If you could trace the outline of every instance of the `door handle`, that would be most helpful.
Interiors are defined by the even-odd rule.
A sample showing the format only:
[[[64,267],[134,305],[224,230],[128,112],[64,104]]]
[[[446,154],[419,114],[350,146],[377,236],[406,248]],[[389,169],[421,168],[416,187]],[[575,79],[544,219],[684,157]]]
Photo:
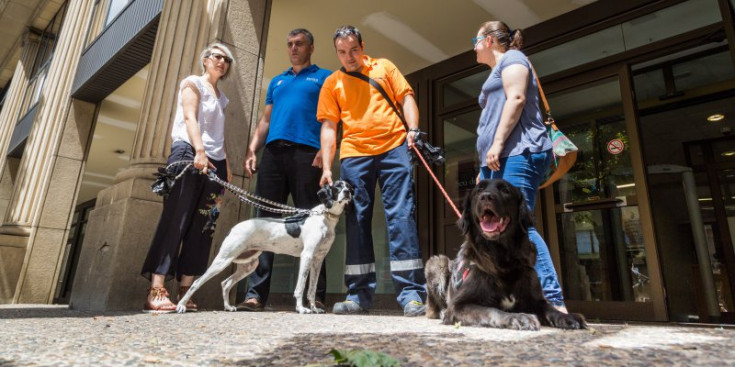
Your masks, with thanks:
[[[606,199],[601,199],[589,201],[577,202],[571,202],[563,204],[564,212],[585,211],[589,210],[606,209],[625,206],[626,204],[625,200],[618,198],[610,198]]]

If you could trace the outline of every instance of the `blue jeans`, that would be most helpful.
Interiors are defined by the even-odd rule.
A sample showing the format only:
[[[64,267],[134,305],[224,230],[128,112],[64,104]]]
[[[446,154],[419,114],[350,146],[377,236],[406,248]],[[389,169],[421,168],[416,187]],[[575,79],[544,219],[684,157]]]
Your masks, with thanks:
[[[353,157],[343,159],[341,165],[341,178],[354,187],[355,193],[353,200],[354,206],[346,211],[346,258],[345,283],[348,289],[346,299],[357,303],[364,309],[371,308],[377,283],[372,233],[372,219],[375,196],[375,185],[379,184],[385,209],[390,255],[391,274],[398,303],[403,307],[411,301],[423,302],[426,297],[424,272],[418,240],[417,228],[414,216],[415,207],[412,169],[409,152],[405,144],[377,156]]]
[[[525,196],[528,206],[533,214],[537,191],[554,156],[550,150],[542,153],[528,153],[500,158],[500,171],[492,171],[486,166],[481,167],[481,179],[503,178],[521,190]],[[538,275],[545,297],[553,306],[564,306],[564,300],[559,282],[551,258],[547,245],[536,229],[532,226],[529,230],[529,239],[535,244],[538,254],[535,269]]]

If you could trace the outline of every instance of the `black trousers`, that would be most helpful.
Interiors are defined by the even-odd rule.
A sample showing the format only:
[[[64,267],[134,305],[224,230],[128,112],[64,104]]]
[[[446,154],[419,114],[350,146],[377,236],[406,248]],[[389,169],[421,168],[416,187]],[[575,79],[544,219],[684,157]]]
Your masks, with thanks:
[[[279,140],[270,143],[265,147],[258,168],[256,194],[265,198],[280,203],[286,203],[289,193],[292,197],[294,204],[297,208],[311,209],[319,203],[317,193],[321,176],[321,169],[311,165],[319,149],[303,145]],[[249,276],[249,287],[245,298],[258,298],[262,304],[266,304],[269,294],[274,256],[273,252],[263,252],[259,258],[259,264],[255,271]],[[326,294],[326,261],[321,268],[317,286],[316,299],[324,303]],[[256,217],[279,217],[280,214],[256,210]]]
[[[180,178],[175,183],[170,193],[163,201],[163,210],[149,250],[140,274],[149,279],[152,274],[166,275],[167,281],[174,277],[180,281],[182,275],[193,276],[201,275],[206,271],[214,230],[202,230],[209,219],[211,210],[216,207],[218,198],[224,193],[222,186],[209,180],[205,175],[200,174],[192,167]],[[183,160],[193,160],[195,153],[192,146],[182,141],[176,141],[172,147],[167,164]],[[216,168],[216,175],[225,181],[227,177],[226,161],[210,160]],[[186,166],[176,166],[177,175]]]

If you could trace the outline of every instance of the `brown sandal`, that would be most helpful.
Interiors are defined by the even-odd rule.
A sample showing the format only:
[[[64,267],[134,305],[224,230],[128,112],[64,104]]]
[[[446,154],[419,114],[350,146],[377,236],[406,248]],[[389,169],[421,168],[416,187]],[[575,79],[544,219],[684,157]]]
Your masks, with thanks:
[[[189,312],[196,312],[198,311],[198,307],[194,302],[192,298],[191,298],[187,301],[186,306],[186,311]],[[186,293],[189,290],[190,286],[180,286],[179,289],[177,296],[177,301],[181,300],[181,299]]]
[[[152,287],[148,289],[148,293],[147,300],[144,306],[144,312],[149,313],[171,313],[176,311],[176,305],[172,303],[169,298],[169,294],[165,287]]]
[[[236,306],[237,310],[242,310],[250,312],[258,312],[263,311],[264,307],[264,305],[256,298],[248,298],[243,302],[239,304]]]

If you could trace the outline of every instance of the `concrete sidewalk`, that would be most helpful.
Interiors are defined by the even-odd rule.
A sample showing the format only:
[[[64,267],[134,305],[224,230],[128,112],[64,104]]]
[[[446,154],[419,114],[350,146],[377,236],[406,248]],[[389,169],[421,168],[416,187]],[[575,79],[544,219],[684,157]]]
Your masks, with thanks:
[[[446,326],[425,318],[407,318],[391,314],[355,316],[321,315],[299,315],[293,312],[278,311],[257,313],[213,311],[182,314],[153,315],[140,313],[85,313],[58,306],[32,305],[0,305],[0,366],[144,366],[279,366],[332,365],[334,360],[327,353],[332,349],[369,349],[389,354],[401,362],[402,366],[566,366],[735,366],[735,328],[598,324],[590,324],[591,330],[568,331],[546,328],[536,332]]]

